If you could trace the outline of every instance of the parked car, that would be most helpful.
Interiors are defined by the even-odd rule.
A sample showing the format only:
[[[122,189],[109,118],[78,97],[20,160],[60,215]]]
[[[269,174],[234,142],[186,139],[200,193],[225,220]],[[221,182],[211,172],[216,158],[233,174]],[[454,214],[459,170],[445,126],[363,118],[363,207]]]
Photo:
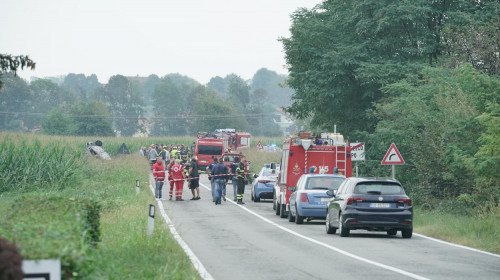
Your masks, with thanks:
[[[290,210],[288,214],[289,221],[298,224],[302,224],[305,218],[309,221],[315,219],[326,219],[326,206],[333,196],[333,193],[327,194],[327,191],[334,191],[338,189],[341,184],[346,178],[345,176],[336,174],[304,174],[299,179],[290,197]]]
[[[278,175],[279,171],[276,169],[272,169],[267,167],[263,167],[255,178],[251,191],[251,198],[254,202],[258,202],[262,199],[273,199],[274,189],[274,185],[277,180]]]
[[[401,184],[398,180],[391,178],[373,178],[351,177],[346,179],[335,194],[329,190],[328,193],[335,196],[329,203],[327,207],[326,222],[326,232],[329,234],[334,234],[338,228],[341,237],[345,237],[349,236],[351,230],[355,230],[360,229],[372,231],[386,231],[388,235],[396,235],[398,231],[402,231],[402,238],[411,238],[413,230],[413,216],[412,201],[406,194]]]

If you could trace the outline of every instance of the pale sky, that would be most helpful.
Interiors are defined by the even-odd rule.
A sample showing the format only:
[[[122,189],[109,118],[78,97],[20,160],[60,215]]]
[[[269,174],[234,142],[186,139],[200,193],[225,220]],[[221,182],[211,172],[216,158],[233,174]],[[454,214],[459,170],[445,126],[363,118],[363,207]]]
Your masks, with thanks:
[[[281,74],[287,74],[282,44],[276,40],[280,37],[289,37],[290,15],[300,7],[312,8],[322,0],[0,0],[0,54],[29,55],[36,63],[36,69],[18,71],[18,75],[24,78],[66,75],[70,73],[96,74],[101,83],[107,83],[110,76],[118,74],[129,76],[156,74],[161,77],[167,74],[176,73],[190,77],[205,85],[214,76],[224,76],[234,73],[245,79],[251,79],[257,70],[263,67]]]

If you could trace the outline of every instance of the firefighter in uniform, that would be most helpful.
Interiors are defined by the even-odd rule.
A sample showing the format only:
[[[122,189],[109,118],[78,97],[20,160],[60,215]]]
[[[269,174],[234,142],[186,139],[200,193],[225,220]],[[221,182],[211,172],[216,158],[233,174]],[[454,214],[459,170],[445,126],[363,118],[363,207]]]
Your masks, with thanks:
[[[245,185],[245,170],[244,163],[242,162],[240,162],[238,167],[236,168],[237,180],[237,204],[246,204],[241,200],[243,200],[243,196]]]

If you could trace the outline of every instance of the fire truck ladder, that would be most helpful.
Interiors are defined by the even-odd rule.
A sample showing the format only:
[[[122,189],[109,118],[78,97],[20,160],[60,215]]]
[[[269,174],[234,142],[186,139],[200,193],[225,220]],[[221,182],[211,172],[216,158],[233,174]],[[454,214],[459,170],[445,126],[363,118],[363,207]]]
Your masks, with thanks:
[[[346,146],[337,146],[335,148],[335,167],[337,167],[338,171],[339,174],[346,175],[346,166],[347,154],[347,150]],[[343,151],[339,151],[339,148],[342,147],[344,148]],[[339,155],[343,156],[343,159],[339,159]]]

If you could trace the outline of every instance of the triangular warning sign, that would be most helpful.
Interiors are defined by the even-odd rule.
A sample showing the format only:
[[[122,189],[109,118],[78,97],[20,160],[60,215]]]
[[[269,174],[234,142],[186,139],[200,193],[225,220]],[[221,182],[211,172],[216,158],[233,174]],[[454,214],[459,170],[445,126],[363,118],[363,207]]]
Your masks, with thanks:
[[[263,146],[261,142],[259,140],[256,146],[256,148],[261,149],[263,149]]]
[[[404,160],[394,143],[392,143],[389,149],[383,159],[381,163],[383,165],[401,165],[405,164]]]

